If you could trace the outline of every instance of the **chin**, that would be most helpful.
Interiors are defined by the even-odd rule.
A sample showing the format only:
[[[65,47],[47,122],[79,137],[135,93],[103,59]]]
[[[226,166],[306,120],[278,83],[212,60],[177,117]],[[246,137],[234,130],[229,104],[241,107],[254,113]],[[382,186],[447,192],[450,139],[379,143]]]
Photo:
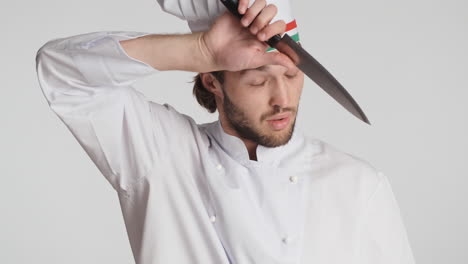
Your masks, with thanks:
[[[260,144],[269,147],[276,147],[281,146],[287,144],[290,140],[292,136],[293,130],[293,126],[294,125],[290,124],[288,126],[283,129],[279,130],[272,130],[271,128],[267,128],[269,132],[262,135]]]

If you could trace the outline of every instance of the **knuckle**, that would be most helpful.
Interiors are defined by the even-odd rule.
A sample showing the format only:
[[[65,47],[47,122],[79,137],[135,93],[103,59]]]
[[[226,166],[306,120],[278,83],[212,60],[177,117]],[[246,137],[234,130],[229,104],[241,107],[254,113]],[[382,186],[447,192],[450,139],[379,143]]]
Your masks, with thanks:
[[[266,34],[268,36],[272,33],[273,29],[272,30],[272,26],[268,26],[264,28],[263,28],[262,32]]]
[[[265,34],[266,39],[269,39],[272,34],[273,36],[273,32],[271,28],[269,27],[264,28],[261,32],[261,33]]]
[[[250,27],[251,29],[254,28],[256,29],[256,32],[252,32],[255,34],[259,32],[259,31],[263,29],[263,25],[259,19],[258,16],[252,23]]]
[[[272,14],[272,10],[266,8],[261,11],[261,12],[255,19],[255,23],[256,25],[261,27],[262,28],[266,26],[271,20],[274,16],[274,14]]]
[[[252,10],[247,10],[243,17],[244,19],[248,19],[251,20],[253,18],[254,14],[253,15]]]
[[[276,30],[275,25],[272,24],[272,25],[267,26],[262,30],[264,34],[265,33],[266,36],[270,36],[273,35],[276,31],[277,33],[277,28]]]
[[[245,26],[247,26],[252,23],[253,15],[249,12],[247,12],[243,17],[241,21]]]
[[[250,26],[249,29],[252,34],[256,34],[258,31],[258,29],[254,24]]]
[[[268,22],[267,19],[263,16],[257,16],[257,17],[254,22],[254,23],[257,27],[261,28],[265,27],[266,23]]]

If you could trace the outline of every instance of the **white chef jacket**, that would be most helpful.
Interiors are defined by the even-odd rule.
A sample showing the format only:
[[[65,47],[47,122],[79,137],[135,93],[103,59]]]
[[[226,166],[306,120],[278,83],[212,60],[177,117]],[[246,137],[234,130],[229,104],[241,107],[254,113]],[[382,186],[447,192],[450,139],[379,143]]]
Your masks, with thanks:
[[[49,41],[38,50],[36,59],[39,84],[51,108],[66,125],[114,189],[118,195],[132,251],[137,264],[197,263],[206,264],[341,264],[345,263],[368,264],[414,264],[413,257],[399,209],[387,177],[364,160],[345,153],[320,140],[305,136],[297,126],[288,144],[275,148],[270,148],[259,145],[257,149],[258,162],[250,160],[246,147],[240,139],[224,132],[219,122],[197,124],[190,116],[180,113],[169,104],[162,105],[147,99],[132,86],[137,80],[158,72],[147,64],[128,56],[118,41],[145,35],[150,33],[110,31],[89,33]],[[183,89],[165,86],[154,89]]]

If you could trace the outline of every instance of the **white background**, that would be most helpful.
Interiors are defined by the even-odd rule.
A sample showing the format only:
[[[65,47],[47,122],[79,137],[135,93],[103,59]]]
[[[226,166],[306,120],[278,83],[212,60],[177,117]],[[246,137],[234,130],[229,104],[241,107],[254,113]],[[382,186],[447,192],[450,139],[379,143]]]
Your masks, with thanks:
[[[294,1],[293,6],[303,46],[336,76],[359,103],[374,125],[368,126],[346,112],[311,81],[306,80],[297,124],[308,134],[324,140],[344,151],[369,161],[389,177],[400,207],[417,263],[440,263],[461,264],[468,263],[468,138],[468,77],[468,3],[462,0],[362,0],[358,1],[329,0],[325,1]],[[119,30],[159,33],[185,33],[189,31],[185,22],[162,12],[155,0],[108,0],[94,1],[44,0],[40,1],[2,1],[0,8],[0,73],[2,85],[0,100],[0,263],[48,263],[115,263],[134,263],[116,194],[66,128],[48,107],[39,87],[35,71],[35,52],[48,40],[94,31]],[[171,103],[178,111],[191,115],[199,124],[217,119],[198,106],[192,95],[191,72],[160,72],[137,83],[136,87],[157,103]]]

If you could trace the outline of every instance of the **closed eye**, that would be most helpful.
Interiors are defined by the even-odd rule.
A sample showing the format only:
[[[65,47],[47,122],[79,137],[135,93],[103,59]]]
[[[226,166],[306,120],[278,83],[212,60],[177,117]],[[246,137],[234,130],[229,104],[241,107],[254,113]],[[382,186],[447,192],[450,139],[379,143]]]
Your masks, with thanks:
[[[261,86],[265,85],[266,81],[259,83],[254,83],[250,85],[252,86]]]
[[[296,75],[286,75],[288,79],[292,79],[296,78],[299,74],[294,74]]]
[[[252,86],[264,86],[265,84],[268,80],[268,78],[257,78],[253,79],[248,83]]]

